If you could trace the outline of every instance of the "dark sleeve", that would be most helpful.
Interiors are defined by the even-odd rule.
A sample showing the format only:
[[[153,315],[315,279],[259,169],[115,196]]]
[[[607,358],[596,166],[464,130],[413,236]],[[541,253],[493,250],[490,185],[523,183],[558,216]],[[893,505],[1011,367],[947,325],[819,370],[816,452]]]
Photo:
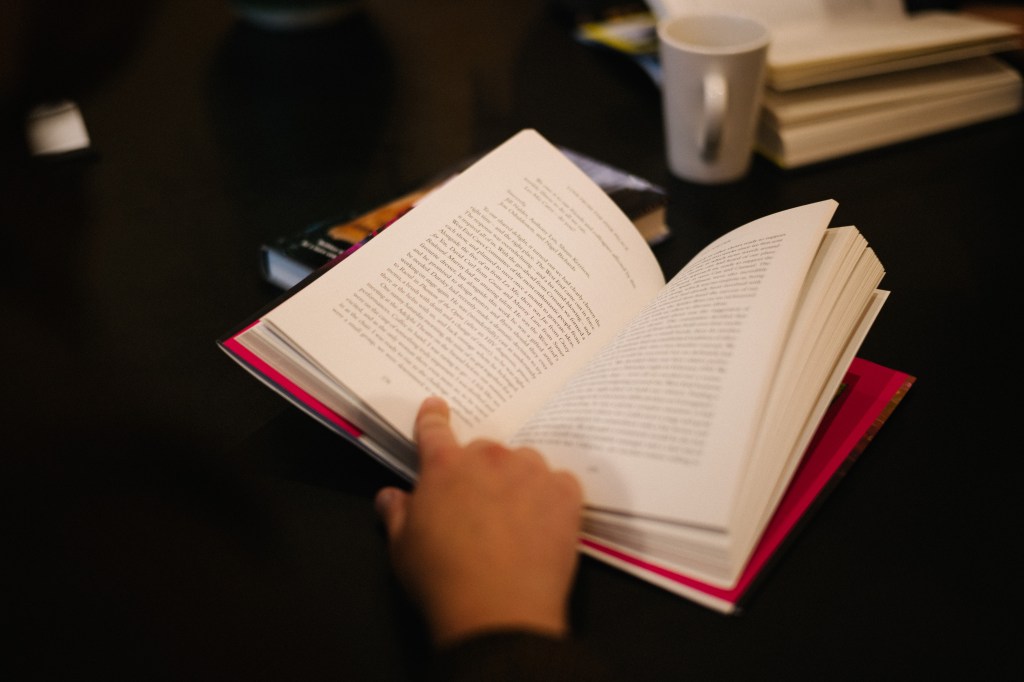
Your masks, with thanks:
[[[599,660],[575,640],[562,639],[524,631],[501,631],[478,635],[436,652],[432,662],[430,680],[437,682],[465,682],[483,680],[490,682],[509,682],[527,680],[533,682],[556,681],[611,682],[612,676]]]

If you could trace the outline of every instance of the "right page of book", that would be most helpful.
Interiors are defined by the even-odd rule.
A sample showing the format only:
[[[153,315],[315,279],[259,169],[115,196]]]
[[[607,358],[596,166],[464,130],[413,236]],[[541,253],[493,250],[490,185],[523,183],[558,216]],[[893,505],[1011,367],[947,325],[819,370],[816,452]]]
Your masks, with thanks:
[[[769,215],[722,236],[696,256],[610,345],[539,412],[513,440],[538,447],[554,463],[574,471],[581,478],[590,507],[726,531],[734,496],[758,431],[768,392],[808,273],[837,204],[829,200]]]

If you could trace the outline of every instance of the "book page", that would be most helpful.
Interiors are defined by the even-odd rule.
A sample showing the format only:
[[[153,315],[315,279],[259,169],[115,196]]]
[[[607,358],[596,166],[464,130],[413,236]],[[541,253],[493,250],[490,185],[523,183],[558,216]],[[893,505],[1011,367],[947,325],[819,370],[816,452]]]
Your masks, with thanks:
[[[565,387],[512,440],[537,447],[556,465],[570,469],[582,479],[588,506],[722,530],[728,528],[734,493],[760,424],[764,403],[804,280],[837,204],[826,201],[770,215],[730,232],[699,253],[598,357]]]
[[[362,400],[379,418],[410,439],[416,410],[423,398],[434,393],[448,399],[457,436],[504,439],[589,357],[602,347],[665,283],[659,264],[633,224],[592,180],[535,131],[523,131],[422,200],[415,209],[366,244],[340,268],[330,270],[264,317],[263,321],[315,365]]]
[[[659,554],[651,555],[645,548],[618,547],[604,535],[585,539],[584,550],[603,560],[611,553],[613,560],[609,562],[664,587],[705,603],[704,597],[726,600],[717,604],[713,601],[708,605],[729,610],[753,582],[801,521],[806,518],[871,440],[915,381],[915,377],[857,358],[845,373],[843,393],[830,406],[808,449],[808,454],[776,510],[762,538],[739,579],[728,584],[704,577],[687,565],[679,566]],[[669,546],[676,544],[668,539]]]

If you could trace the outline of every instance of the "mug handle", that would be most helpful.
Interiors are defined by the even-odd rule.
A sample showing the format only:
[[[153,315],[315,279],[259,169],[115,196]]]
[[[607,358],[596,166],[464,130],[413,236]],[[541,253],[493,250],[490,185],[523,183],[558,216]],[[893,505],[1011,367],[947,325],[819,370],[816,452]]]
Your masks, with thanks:
[[[728,99],[728,88],[726,80],[720,73],[712,72],[705,75],[703,83],[703,117],[702,124],[698,132],[697,142],[701,158],[707,162],[714,161],[718,155]]]

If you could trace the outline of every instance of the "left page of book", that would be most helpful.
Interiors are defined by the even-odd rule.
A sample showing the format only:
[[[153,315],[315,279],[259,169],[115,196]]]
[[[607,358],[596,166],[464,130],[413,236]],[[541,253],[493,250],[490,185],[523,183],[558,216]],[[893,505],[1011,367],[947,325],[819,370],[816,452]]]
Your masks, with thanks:
[[[302,361],[333,381],[362,418],[385,424],[410,440],[415,413],[424,396],[443,395],[452,407],[453,426],[460,438],[486,437],[504,439],[548,396],[614,335],[665,284],[660,266],[632,223],[591,179],[534,130],[519,133],[420,202],[415,209],[366,244],[344,267],[330,270],[264,316],[261,322],[281,344],[279,351],[299,354]]]

